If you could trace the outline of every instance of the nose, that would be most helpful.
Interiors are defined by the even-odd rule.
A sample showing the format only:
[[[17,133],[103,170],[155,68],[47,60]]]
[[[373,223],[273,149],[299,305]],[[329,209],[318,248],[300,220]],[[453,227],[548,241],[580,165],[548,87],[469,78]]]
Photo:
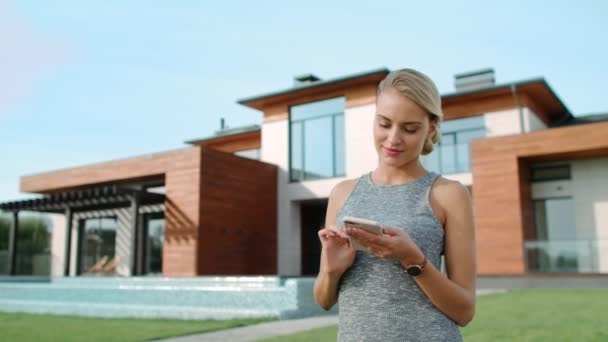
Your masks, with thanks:
[[[394,128],[390,130],[388,135],[387,140],[391,146],[395,145],[399,145],[401,141],[398,128]]]

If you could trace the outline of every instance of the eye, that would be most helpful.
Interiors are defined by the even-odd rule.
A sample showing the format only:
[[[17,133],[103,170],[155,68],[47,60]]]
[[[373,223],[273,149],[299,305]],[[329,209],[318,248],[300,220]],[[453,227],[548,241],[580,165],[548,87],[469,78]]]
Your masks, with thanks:
[[[412,134],[416,133],[418,129],[416,128],[412,128],[404,127],[403,129],[406,133],[411,134]]]
[[[389,128],[391,127],[390,123],[388,123],[380,122],[379,125],[380,127],[385,128]]]

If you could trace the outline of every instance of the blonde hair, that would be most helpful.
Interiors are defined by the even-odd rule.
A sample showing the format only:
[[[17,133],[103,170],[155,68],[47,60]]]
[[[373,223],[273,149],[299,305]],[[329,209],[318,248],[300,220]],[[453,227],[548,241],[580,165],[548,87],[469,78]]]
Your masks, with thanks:
[[[431,125],[435,124],[435,131],[425,142],[421,154],[426,155],[432,152],[434,145],[440,141],[441,134],[439,128],[439,123],[443,118],[443,113],[441,107],[441,97],[436,86],[430,78],[422,73],[412,69],[403,69],[390,72],[379,84],[377,92],[378,95],[388,87],[392,87],[404,96],[418,105],[428,113],[431,121]]]

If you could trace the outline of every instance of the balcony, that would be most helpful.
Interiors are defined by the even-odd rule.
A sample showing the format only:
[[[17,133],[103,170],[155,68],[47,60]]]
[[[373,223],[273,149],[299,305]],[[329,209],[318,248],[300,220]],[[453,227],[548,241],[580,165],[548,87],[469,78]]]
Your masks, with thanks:
[[[530,272],[553,273],[608,273],[608,240],[587,239],[589,240],[528,240],[524,242],[526,270]]]

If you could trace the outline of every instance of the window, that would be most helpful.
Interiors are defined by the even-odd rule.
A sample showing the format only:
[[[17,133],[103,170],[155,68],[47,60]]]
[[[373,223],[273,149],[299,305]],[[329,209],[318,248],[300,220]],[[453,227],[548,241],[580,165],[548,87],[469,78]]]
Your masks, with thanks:
[[[300,105],[292,106],[290,110],[290,181],[297,181],[310,180],[336,177],[345,175],[344,122],[344,115],[345,97],[339,97]]]
[[[531,180],[535,182],[549,181],[562,180],[568,180],[571,178],[570,171],[570,164],[564,164],[562,165],[553,165],[537,166],[533,166],[531,170]]]
[[[147,274],[162,274],[162,254],[165,232],[165,222],[164,215],[161,211],[161,213],[148,214],[144,215],[144,224],[145,222],[147,240],[145,244],[146,248],[144,260],[145,260],[144,273]]]
[[[80,220],[80,241],[79,264],[78,270],[80,274],[92,273],[106,275],[113,274],[118,260],[115,255],[116,233],[118,224],[116,217],[97,217],[95,218],[89,218]]]
[[[447,121],[440,124],[440,129],[442,134],[440,142],[431,154],[422,157],[422,163],[430,170],[443,174],[449,174],[466,172],[470,172],[471,165],[470,152],[470,144],[473,140],[485,137],[486,132],[483,115],[474,117]]]
[[[533,202],[536,231],[536,240],[526,241],[527,268],[532,271],[547,272],[577,272],[579,265],[579,257],[589,251],[583,251],[587,246],[583,245],[578,241],[576,236],[575,209],[574,200],[570,197],[565,197],[561,198],[551,198],[536,200]]]
[[[50,249],[52,224],[48,216],[34,212],[19,212],[17,235],[15,243],[16,247],[15,262],[15,275],[21,275],[48,276],[50,273]],[[8,275],[9,247],[10,230],[13,224],[13,217],[12,213],[0,214],[0,275]]]
[[[12,218],[7,214],[0,212],[0,275],[8,275],[8,260],[9,238],[11,223]]]

